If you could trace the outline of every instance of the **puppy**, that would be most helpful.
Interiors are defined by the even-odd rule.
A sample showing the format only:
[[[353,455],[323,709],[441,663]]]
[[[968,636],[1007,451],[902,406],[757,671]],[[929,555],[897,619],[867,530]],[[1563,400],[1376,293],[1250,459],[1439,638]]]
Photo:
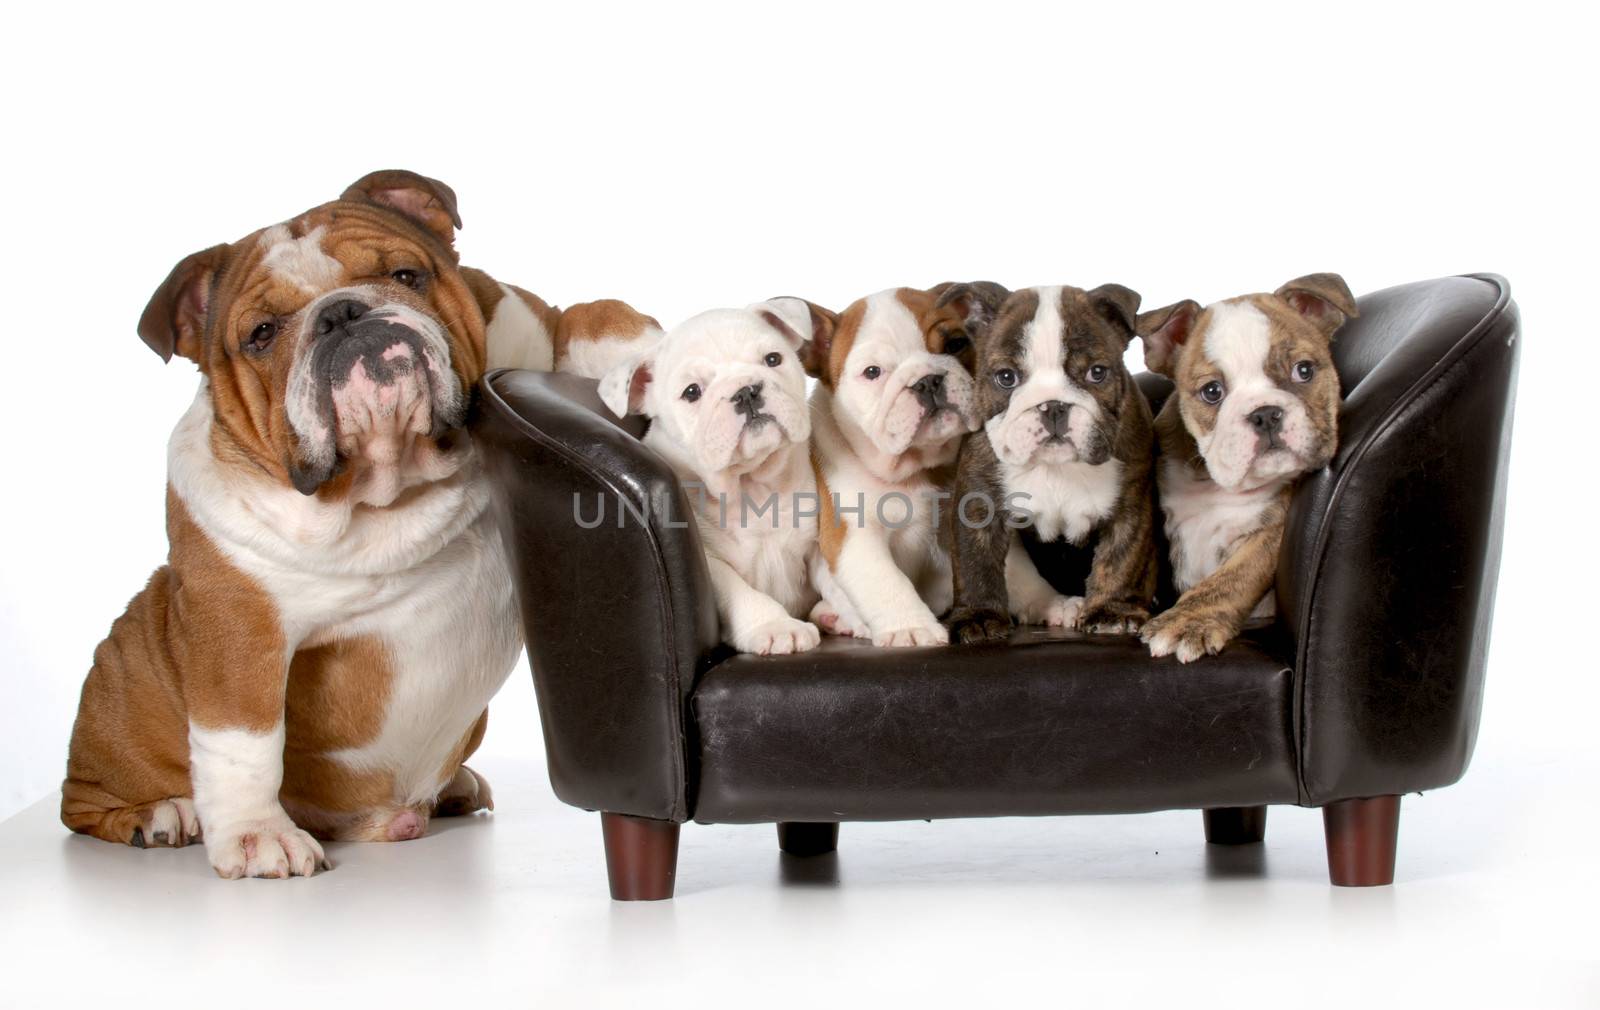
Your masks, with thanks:
[[[1300,476],[1327,465],[1336,450],[1340,387],[1330,356],[1330,339],[1345,321],[1358,315],[1355,301],[1344,281],[1336,274],[1313,274],[1287,283],[1273,293],[1240,296],[1201,309],[1194,301],[1183,301],[1138,317],[1148,367],[1173,379],[1176,386],[1154,422],[1159,440],[1158,484],[1176,586],[1182,594],[1176,605],[1146,624],[1141,635],[1155,656],[1175,655],[1183,663],[1220,650],[1252,615],[1269,616],[1274,604],[1270,594],[1292,489]]]
[[[1136,632],[1148,616],[1156,578],[1152,494],[1153,439],[1148,405],[1122,361],[1132,335],[1140,295],[1120,285],[1109,284],[1087,291],[1069,287],[1032,288],[1012,294],[979,335],[978,400],[985,431],[967,440],[959,457],[954,574],[955,608],[948,621],[953,636],[965,644],[1000,639],[1008,635],[1012,615],[1025,622],[1072,626],[1095,633]],[[1062,597],[1039,575],[1022,546],[1018,529],[1031,524],[1041,540],[1095,545],[1085,597]]]
[[[463,763],[484,735],[487,703],[513,667],[521,645],[511,583],[490,512],[488,480],[465,422],[469,393],[488,361],[527,353],[560,327],[561,314],[535,296],[459,264],[453,241],[460,221],[451,187],[413,172],[379,171],[356,181],[335,201],[181,260],[148,302],[138,333],[165,361],[176,354],[197,364],[201,382],[168,447],[168,557],[97,648],[72,732],[60,817],[74,831],[137,847],[203,844],[221,877],[309,875],[326,862],[317,839],[400,840],[421,836],[431,817],[491,807],[488,782]]]
[[[641,414],[652,420],[643,442],[667,460],[691,490],[725,641],[743,653],[778,654],[806,651],[820,643],[819,629],[803,619],[816,600],[809,572],[817,541],[816,487],[807,447],[812,428],[806,404],[806,361],[810,359],[815,326],[831,324],[800,299],[777,299],[740,309],[720,309],[702,313],[677,326],[643,354],[615,367],[600,381],[601,398],[616,415]]]
[[[867,637],[880,646],[917,646],[944,643],[949,637],[937,617],[951,602],[948,540],[941,537],[943,503],[949,498],[954,464],[962,439],[979,424],[970,370],[973,343],[967,320],[1004,293],[997,285],[945,284],[930,290],[894,288],[858,300],[841,313],[832,329],[819,328],[815,351],[821,380],[812,396],[813,448],[823,505],[819,531],[820,553],[813,577],[822,596],[812,618],[831,633]]]

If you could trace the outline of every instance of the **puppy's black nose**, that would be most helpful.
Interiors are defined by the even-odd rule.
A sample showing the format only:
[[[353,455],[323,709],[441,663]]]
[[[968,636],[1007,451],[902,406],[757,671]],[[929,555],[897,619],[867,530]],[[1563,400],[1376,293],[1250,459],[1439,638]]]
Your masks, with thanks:
[[[360,318],[370,310],[366,305],[353,299],[341,299],[324,306],[317,314],[314,327],[316,335],[326,336]]]
[[[1041,404],[1038,408],[1041,414],[1042,423],[1046,431],[1053,437],[1063,437],[1067,433],[1070,404],[1057,400],[1051,400]]]
[[[910,386],[926,410],[933,410],[945,405],[947,401],[944,373],[935,373],[922,377]]]
[[[1281,407],[1271,406],[1264,406],[1258,408],[1247,415],[1248,422],[1255,428],[1259,435],[1271,440],[1281,428],[1284,415],[1284,411]]]
[[[741,388],[730,397],[730,401],[734,404],[736,413],[748,415],[753,415],[765,404],[761,394],[762,383],[754,383]]]

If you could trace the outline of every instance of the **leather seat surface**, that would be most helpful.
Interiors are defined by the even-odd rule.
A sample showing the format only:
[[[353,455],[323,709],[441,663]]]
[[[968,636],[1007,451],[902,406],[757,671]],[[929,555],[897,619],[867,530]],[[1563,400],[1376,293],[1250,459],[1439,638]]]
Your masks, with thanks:
[[[1292,675],[1272,628],[1253,629],[1218,655],[1186,666],[1172,659],[1154,660],[1132,636],[1089,636],[1057,629],[1019,628],[1010,642],[991,646],[883,650],[851,639],[826,638],[818,649],[791,657],[734,656],[705,673],[691,700],[699,735],[700,781],[693,817],[706,822],[889,820],[981,816],[1132,812],[1172,808],[1296,802],[1297,790],[1291,730]]]

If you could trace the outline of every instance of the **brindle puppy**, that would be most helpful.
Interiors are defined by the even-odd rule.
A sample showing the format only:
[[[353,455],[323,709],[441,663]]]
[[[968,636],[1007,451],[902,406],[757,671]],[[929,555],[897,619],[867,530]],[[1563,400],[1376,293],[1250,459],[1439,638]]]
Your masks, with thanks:
[[[948,619],[953,640],[971,643],[1006,637],[1013,615],[1023,622],[1070,626],[1098,633],[1136,633],[1148,617],[1156,580],[1152,495],[1153,436],[1148,405],[1122,362],[1132,335],[1140,295],[1114,283],[1087,292],[1070,286],[1018,290],[1003,303],[991,325],[978,327],[979,412],[986,420],[983,433],[968,437],[960,453],[955,504],[954,609]],[[1018,529],[1031,524],[1042,541],[1063,539],[1078,545],[1095,544],[1085,597],[1061,597],[1037,572],[1021,544]],[[984,499],[994,505],[993,516],[985,516]]]
[[[1159,442],[1158,482],[1170,545],[1175,587],[1183,594],[1175,606],[1146,624],[1141,635],[1156,657],[1174,654],[1184,663],[1221,649],[1252,615],[1270,616],[1274,602],[1270,594],[1291,494],[1301,475],[1327,465],[1336,450],[1340,387],[1328,350],[1333,333],[1358,310],[1346,283],[1336,274],[1313,274],[1285,284],[1273,294],[1246,295],[1204,308],[1188,300],[1140,316],[1137,325],[1151,370],[1173,377],[1176,387],[1155,421]]]

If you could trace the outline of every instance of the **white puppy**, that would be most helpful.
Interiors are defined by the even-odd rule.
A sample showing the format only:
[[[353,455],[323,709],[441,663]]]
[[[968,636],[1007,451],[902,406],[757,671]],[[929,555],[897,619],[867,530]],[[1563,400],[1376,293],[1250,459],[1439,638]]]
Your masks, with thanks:
[[[817,543],[818,498],[808,447],[811,426],[806,401],[806,368],[814,327],[811,309],[800,299],[776,299],[742,308],[705,311],[674,328],[643,354],[610,370],[600,381],[601,398],[617,415],[640,414],[652,419],[644,443],[669,462],[688,490],[706,553],[724,640],[742,652],[774,654],[808,651],[821,641],[817,627],[803,619],[817,599],[809,574]]]

